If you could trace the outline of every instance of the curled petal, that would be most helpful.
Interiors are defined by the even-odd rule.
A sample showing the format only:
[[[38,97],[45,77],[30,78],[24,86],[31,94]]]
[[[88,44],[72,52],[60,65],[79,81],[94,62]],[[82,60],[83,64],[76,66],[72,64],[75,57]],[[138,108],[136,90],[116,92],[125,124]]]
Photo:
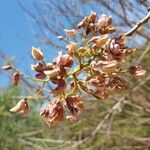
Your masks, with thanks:
[[[58,95],[64,92],[65,88],[66,88],[66,84],[64,79],[60,79],[59,78],[58,83],[57,87],[51,92],[55,95]]]

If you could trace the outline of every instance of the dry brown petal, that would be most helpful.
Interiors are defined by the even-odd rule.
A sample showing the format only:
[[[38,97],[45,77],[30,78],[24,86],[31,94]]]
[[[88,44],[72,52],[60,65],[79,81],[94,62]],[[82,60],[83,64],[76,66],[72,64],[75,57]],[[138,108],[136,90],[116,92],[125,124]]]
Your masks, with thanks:
[[[23,115],[26,115],[29,109],[28,107],[27,98],[25,98],[21,100],[15,105],[17,106],[15,106],[9,110],[12,112],[17,112]]]
[[[118,62],[115,60],[111,60],[113,61],[104,61],[103,63],[103,67],[107,69],[113,68],[117,66]]]
[[[51,102],[50,103],[47,107],[48,108],[46,108],[41,112],[41,116],[42,115],[46,118],[47,118],[48,121],[46,122],[50,125],[52,124],[56,124],[58,123],[64,119],[64,110],[62,105],[58,100],[54,100]]]
[[[43,58],[43,53],[40,49],[33,47],[32,48],[32,52],[31,53],[33,58],[37,60],[42,60]]]
[[[94,42],[96,45],[96,47],[100,47],[104,45],[105,45],[108,40],[108,35],[106,33],[105,35],[97,36],[93,37],[90,41],[90,42]]]
[[[97,25],[99,26],[97,27],[104,28],[111,24],[112,22],[112,17],[110,16],[108,17],[104,14],[102,14],[99,19]]]
[[[74,42],[70,42],[69,45],[68,44],[66,48],[69,54],[72,54],[76,53],[77,49],[76,45],[78,45]]]
[[[11,70],[13,67],[9,65],[6,65],[1,68],[6,71],[8,70]]]
[[[19,72],[15,72],[12,77],[12,84],[13,86],[17,86],[20,80],[20,76]]]
[[[67,35],[73,38],[77,37],[76,36],[76,30],[74,29],[69,30],[65,29],[64,30],[66,34]]]
[[[91,26],[91,24],[95,23],[96,17],[96,13],[94,12],[92,12],[91,15],[85,17],[77,26],[78,29],[82,28],[83,26],[83,28],[87,27],[87,28]]]
[[[54,78],[58,76],[60,72],[60,69],[58,68],[56,68],[52,70],[48,70],[44,71],[44,75],[45,73],[46,75],[49,79]]]
[[[53,90],[52,89],[52,93],[56,96],[59,95],[64,92],[64,91],[66,87],[66,83],[64,79],[60,79],[59,78],[57,87]]]
[[[72,96],[68,97],[65,99],[66,105],[69,110],[71,114],[71,116],[67,116],[66,118],[71,118],[69,119],[73,122],[75,122],[79,120],[79,116],[83,110],[84,106],[83,107],[83,103],[80,96]]]
[[[33,70],[39,72],[43,71],[44,69],[44,65],[42,63],[38,63],[34,65],[31,65],[31,70]]]

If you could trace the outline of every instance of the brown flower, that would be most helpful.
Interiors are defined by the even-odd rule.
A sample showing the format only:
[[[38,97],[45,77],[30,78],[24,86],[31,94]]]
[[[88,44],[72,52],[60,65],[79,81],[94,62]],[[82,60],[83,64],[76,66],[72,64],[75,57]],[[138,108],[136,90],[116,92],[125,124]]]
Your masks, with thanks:
[[[47,108],[44,109],[40,114],[46,118],[47,118],[47,122],[50,126],[52,124],[56,124],[58,123],[64,119],[64,110],[62,104],[58,101],[60,100],[52,100],[47,107]]]
[[[38,60],[42,60],[43,58],[43,53],[40,49],[33,47],[32,48],[32,52],[31,53],[34,59]]]
[[[56,96],[64,92],[65,88],[66,88],[66,84],[64,79],[59,79],[57,84],[58,84],[56,88],[53,90],[52,89],[52,93]]]
[[[97,47],[101,47],[101,46],[105,45],[108,39],[108,35],[106,34],[104,35],[99,36],[95,36],[88,42],[92,42],[95,43],[96,48]]]
[[[43,71],[44,69],[44,65],[43,64],[39,62],[40,63],[34,64],[36,65],[31,65],[31,69],[36,71],[39,72]]]
[[[58,76],[60,72],[60,69],[58,68],[56,68],[52,70],[48,70],[44,71],[44,74],[46,74],[47,78],[52,79],[50,78],[54,78]]]
[[[70,42],[69,45],[68,44],[66,48],[69,54],[73,54],[77,52],[77,48],[76,45],[78,45],[74,42]]]
[[[69,119],[73,122],[77,122],[79,120],[79,116],[80,114],[83,110],[83,103],[80,96],[71,96],[69,97],[68,97],[65,99],[66,105],[69,110],[71,114],[71,116],[67,116],[66,118],[71,118]]]
[[[12,84],[13,86],[17,86],[20,80],[20,76],[19,72],[15,72],[12,77]]]
[[[60,52],[58,58],[57,56],[56,61],[57,65],[65,67],[71,67],[73,63],[73,59],[70,55],[66,54],[62,54],[62,52]]]
[[[27,101],[29,99],[25,98],[21,100],[16,104],[17,105],[10,109],[11,112],[17,112],[23,115],[26,115],[29,109]]]
[[[91,26],[89,25],[95,23],[96,17],[96,13],[94,12],[92,12],[91,15],[85,17],[77,26],[78,30],[79,29],[83,27],[84,28],[88,28]]]

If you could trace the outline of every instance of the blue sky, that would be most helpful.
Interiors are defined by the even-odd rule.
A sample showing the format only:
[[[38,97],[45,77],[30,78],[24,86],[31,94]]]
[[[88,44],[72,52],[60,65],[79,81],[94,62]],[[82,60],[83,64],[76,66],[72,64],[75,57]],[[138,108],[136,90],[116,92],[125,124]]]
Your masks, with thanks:
[[[0,19],[1,17],[0,26],[0,52],[1,52],[5,53],[8,57],[12,57],[18,58],[16,62],[16,64],[19,64],[20,68],[24,67],[24,64],[28,64],[29,59],[29,55],[28,57],[27,54],[31,48],[32,44],[32,43],[25,41],[25,39],[32,39],[33,37],[33,36],[30,30],[24,13],[19,6],[17,2],[17,0],[4,0],[0,2]],[[1,76],[1,87],[4,83],[4,85],[9,82],[8,81],[7,78],[2,75]],[[1,65],[3,65],[1,61],[0,64]]]
[[[7,55],[7,57],[14,57],[15,59],[15,66],[27,73],[31,73],[30,70],[30,64],[33,63],[32,58],[31,60],[30,54],[31,48],[32,46],[39,47],[39,45],[33,45],[33,43],[31,42],[35,37],[32,33],[30,29],[31,29],[26,15],[25,14],[18,4],[18,1],[16,0],[4,0],[0,2],[0,19],[1,17],[0,26],[0,52],[1,52]],[[10,82],[9,81],[5,73],[0,75],[1,80],[0,85],[0,86],[4,86],[8,84]],[[27,0],[25,1],[21,1],[22,4],[30,10],[32,9],[32,6],[31,1]],[[3,64],[3,61],[0,60],[0,66],[4,65]]]
[[[49,60],[50,60],[56,56],[57,52],[57,51],[48,46],[40,45],[33,44],[32,42],[35,38],[35,36],[31,30],[31,26],[32,24],[32,28],[34,28],[36,32],[39,32],[34,22],[33,22],[27,18],[27,16],[18,4],[18,0],[1,0],[0,3],[0,52],[1,52],[7,55],[7,57],[14,57],[15,59],[15,63],[16,67],[25,72],[31,74],[30,68],[30,64],[34,63],[33,62],[30,56],[31,47],[34,46],[43,48],[45,54],[46,52],[48,59]],[[92,11],[95,11],[99,13],[105,13],[108,15],[112,15],[114,19],[116,16],[109,10],[104,9],[103,6],[97,6],[97,5],[93,3],[94,4],[89,4],[90,6],[89,8],[87,3],[87,5],[83,5],[86,9],[86,10],[83,15],[88,14]],[[29,10],[33,10],[31,11],[35,12],[31,0],[23,0],[25,1],[20,0],[20,2]],[[9,81],[6,75],[7,74],[2,74],[0,71],[0,76],[1,80],[0,83],[0,87],[5,86],[3,85],[8,85]],[[66,23],[61,17],[57,19],[62,19],[63,21],[62,22],[66,29],[67,25]],[[3,61],[0,60],[0,68],[3,64]],[[52,40],[56,41],[56,36],[54,37],[53,35]],[[43,1],[39,0],[38,3],[42,2]],[[133,18],[135,17],[131,16],[129,16]],[[31,24],[28,22],[31,21]],[[63,0],[59,1],[63,2]],[[52,24],[52,20],[50,20],[51,22]]]

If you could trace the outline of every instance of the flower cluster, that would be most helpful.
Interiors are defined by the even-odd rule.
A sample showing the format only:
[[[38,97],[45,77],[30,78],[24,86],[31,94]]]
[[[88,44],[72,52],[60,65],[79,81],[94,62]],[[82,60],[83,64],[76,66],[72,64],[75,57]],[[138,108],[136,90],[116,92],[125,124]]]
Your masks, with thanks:
[[[71,120],[71,122],[75,122],[79,120],[80,115],[84,108],[83,103],[83,99],[80,93],[84,92],[85,93],[94,97],[94,98],[102,100],[109,96],[113,91],[125,89],[127,85],[126,81],[122,79],[122,74],[129,74],[137,76],[143,76],[146,71],[142,69],[141,65],[132,66],[124,70],[128,57],[136,50],[128,47],[125,43],[126,38],[127,38],[125,34],[120,35],[112,38],[112,33],[116,31],[115,27],[112,24],[112,16],[101,15],[97,20],[97,14],[94,12],[87,16],[81,21],[77,24],[76,28],[71,30],[65,29],[66,36],[59,36],[58,38],[67,42],[66,50],[67,52],[66,54],[59,52],[58,56],[51,62],[46,62],[42,50],[33,47],[31,52],[32,56],[38,63],[31,65],[31,69],[36,72],[35,74],[35,78],[28,77],[19,71],[15,68],[11,66],[4,66],[2,70],[13,70],[14,72],[12,80],[12,84],[16,86],[19,82],[22,76],[28,78],[26,79],[31,79],[37,82],[43,82],[43,85],[40,90],[34,96],[28,97],[18,102],[18,104],[9,111],[18,112],[25,115],[28,111],[28,101],[34,97],[36,97],[44,91],[44,87],[46,83],[51,83],[56,86],[50,91],[54,98],[50,102],[47,107],[42,110],[41,115],[45,117],[49,125],[58,123],[63,120],[65,116]]]

